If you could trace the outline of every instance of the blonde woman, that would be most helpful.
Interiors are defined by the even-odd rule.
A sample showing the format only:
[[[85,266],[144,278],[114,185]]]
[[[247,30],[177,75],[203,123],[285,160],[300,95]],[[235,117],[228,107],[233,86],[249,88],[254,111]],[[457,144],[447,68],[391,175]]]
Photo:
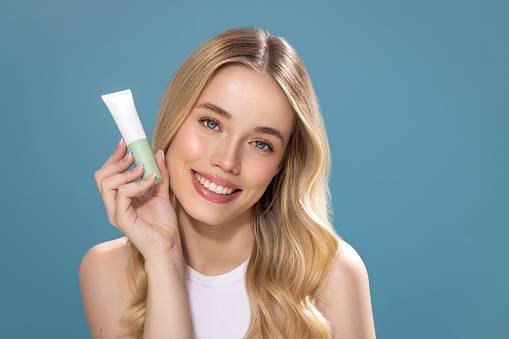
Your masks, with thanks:
[[[110,222],[124,233],[125,237],[97,245],[87,252],[80,266],[80,282],[86,317],[92,338],[245,338],[375,338],[367,272],[358,254],[335,233],[329,219],[328,183],[330,154],[323,121],[308,74],[295,51],[285,40],[258,29],[235,29],[218,35],[201,46],[179,68],[163,96],[154,130],[152,144],[164,180],[155,186],[153,177],[137,182],[144,172],[142,167],[127,171],[134,162],[122,139],[113,155],[94,175]]]

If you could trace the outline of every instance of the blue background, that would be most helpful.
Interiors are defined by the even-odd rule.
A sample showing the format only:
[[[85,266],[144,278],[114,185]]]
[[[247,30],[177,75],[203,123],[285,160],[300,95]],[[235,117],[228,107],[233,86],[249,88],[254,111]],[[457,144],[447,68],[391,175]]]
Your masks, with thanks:
[[[324,115],[332,149],[333,169],[331,184],[335,214],[334,224],[341,236],[358,250],[369,272],[377,338],[505,338],[509,330],[508,294],[509,120],[509,3],[505,1],[407,1],[403,0],[314,2],[294,1],[187,1],[45,1],[3,1],[0,16],[1,175],[0,338],[89,338],[79,290],[78,271],[81,258],[92,245],[122,236],[109,222],[92,175],[115,149],[120,134],[99,95],[131,87],[143,124],[150,135],[159,100],[168,81],[184,59],[202,43],[224,30],[242,26],[258,26],[286,39],[296,48],[311,75]]]

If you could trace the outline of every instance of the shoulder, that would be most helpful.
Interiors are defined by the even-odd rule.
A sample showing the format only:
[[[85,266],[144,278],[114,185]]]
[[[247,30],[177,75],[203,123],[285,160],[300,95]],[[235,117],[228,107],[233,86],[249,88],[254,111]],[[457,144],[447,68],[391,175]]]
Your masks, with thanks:
[[[132,295],[130,289],[127,278],[126,263],[126,237],[117,239],[99,244],[91,248],[82,259],[79,271],[79,278],[81,291],[85,313],[90,332],[92,338],[109,338],[117,336],[120,331],[120,317],[124,313]]]
[[[343,297],[340,293],[348,292],[349,296],[353,293],[369,293],[369,283],[368,274],[365,265],[360,256],[354,248],[342,239],[340,239],[338,248],[332,266],[325,279],[318,290],[321,295],[331,297],[332,295],[336,299]],[[324,300],[331,300],[329,297]]]
[[[96,245],[86,252],[81,262],[79,271],[80,283],[100,278],[102,273],[111,273],[110,269],[115,268],[119,268],[121,263],[125,262],[125,251],[127,238],[124,237],[116,239]]]
[[[360,256],[354,248],[344,240],[340,239],[338,248],[330,274],[338,280],[337,282],[350,283],[369,279],[365,265]]]
[[[358,253],[351,245],[340,239],[339,246],[330,271],[327,277],[317,292],[317,306],[331,323],[335,338],[375,338],[368,274],[364,263]]]

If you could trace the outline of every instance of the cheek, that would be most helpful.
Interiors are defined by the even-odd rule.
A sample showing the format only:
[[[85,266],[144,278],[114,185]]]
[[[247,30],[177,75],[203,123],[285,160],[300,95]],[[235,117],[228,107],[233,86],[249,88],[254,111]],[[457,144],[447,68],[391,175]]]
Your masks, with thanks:
[[[203,151],[204,143],[197,133],[193,133],[188,130],[184,130],[182,134],[178,135],[178,144],[177,148],[182,155],[191,155],[198,154]]]
[[[189,161],[198,159],[203,156],[207,144],[198,133],[193,133],[189,127],[184,124],[178,132],[170,145],[167,156],[167,166],[171,174],[172,170],[172,165],[177,164],[181,164]]]
[[[265,189],[269,184],[272,179],[277,173],[277,168],[280,162],[275,159],[269,159],[260,160],[254,161],[249,165],[242,168],[249,172],[247,176],[249,178],[252,185],[260,188],[261,189]]]

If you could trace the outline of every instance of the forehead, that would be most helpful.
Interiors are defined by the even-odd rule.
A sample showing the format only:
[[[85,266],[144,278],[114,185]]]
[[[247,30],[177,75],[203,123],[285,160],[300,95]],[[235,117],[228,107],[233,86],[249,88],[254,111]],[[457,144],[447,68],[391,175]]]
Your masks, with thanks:
[[[239,124],[248,126],[259,125],[279,129],[285,137],[287,141],[292,130],[294,115],[292,106],[283,91],[272,77],[265,73],[258,73],[251,69],[240,65],[230,65],[219,70],[213,77],[204,89],[198,100],[198,105],[207,102],[209,102],[220,107],[231,114],[234,122]]]

